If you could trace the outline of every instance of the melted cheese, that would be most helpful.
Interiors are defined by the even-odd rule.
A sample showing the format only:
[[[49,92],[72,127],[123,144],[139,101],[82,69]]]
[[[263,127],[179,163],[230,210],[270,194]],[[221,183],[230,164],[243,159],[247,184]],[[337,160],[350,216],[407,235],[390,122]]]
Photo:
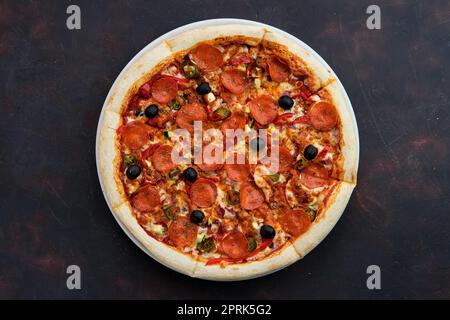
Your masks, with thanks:
[[[264,194],[266,201],[269,201],[270,197],[271,197],[272,193],[271,185],[265,180],[264,176],[270,175],[271,174],[267,166],[261,165],[259,165],[255,168],[254,173],[254,180],[256,185],[261,189]]]

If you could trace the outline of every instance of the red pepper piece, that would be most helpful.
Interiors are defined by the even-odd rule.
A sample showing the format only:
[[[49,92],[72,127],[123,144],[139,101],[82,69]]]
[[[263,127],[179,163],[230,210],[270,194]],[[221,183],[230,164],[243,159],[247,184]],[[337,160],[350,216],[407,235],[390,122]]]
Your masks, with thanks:
[[[309,117],[305,115],[295,119],[291,124],[309,124]]]
[[[281,115],[277,116],[277,118],[272,122],[276,125],[280,125],[283,124],[286,120],[294,115],[295,114],[288,112],[290,113],[285,113]]]
[[[329,150],[330,152],[330,146],[328,145],[326,145],[318,154],[316,158],[319,159],[325,157],[325,156],[328,152]]]

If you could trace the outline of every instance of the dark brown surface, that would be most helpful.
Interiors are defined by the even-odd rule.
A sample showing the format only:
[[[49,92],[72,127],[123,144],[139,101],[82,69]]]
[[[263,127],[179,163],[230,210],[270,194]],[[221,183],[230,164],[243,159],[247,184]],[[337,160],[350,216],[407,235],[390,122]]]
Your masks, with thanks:
[[[450,298],[450,169],[449,158],[450,126],[449,108],[450,80],[450,1],[376,1],[382,12],[382,30],[370,31],[365,26],[366,8],[373,1],[281,1],[276,6],[274,1],[178,1],[75,1],[82,9],[82,31],[68,31],[65,26],[67,1],[0,1],[0,171],[0,298],[384,298]],[[145,45],[167,31],[190,22],[217,17],[238,17],[264,22],[283,29],[308,43],[328,62],[340,77],[351,99],[359,125],[361,145],[359,183],[343,217],[325,241],[303,260],[284,270],[263,278],[240,283],[216,283],[192,279],[169,270],[148,257],[131,242],[116,223],[106,205],[98,183],[94,152],[96,127],[102,104],[113,81],[128,61]],[[366,267],[372,264],[380,265],[382,272],[382,291],[369,291],[366,287]],[[82,291],[66,290],[66,266],[78,264],[82,271]]]

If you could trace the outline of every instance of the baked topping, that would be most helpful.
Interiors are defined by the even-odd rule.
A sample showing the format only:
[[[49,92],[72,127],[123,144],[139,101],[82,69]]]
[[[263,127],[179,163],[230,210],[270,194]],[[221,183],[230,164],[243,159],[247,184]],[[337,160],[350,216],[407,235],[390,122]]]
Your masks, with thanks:
[[[263,44],[248,45],[221,41],[200,44],[188,52],[175,56],[152,72],[130,95],[122,114],[123,125],[118,129],[122,156],[121,174],[123,183],[138,222],[150,236],[212,265],[262,259],[308,230],[320,214],[335,183],[331,174],[340,170],[337,160],[340,152],[340,120],[336,109],[325,92],[316,92],[308,87],[308,70],[298,70],[297,57],[282,55]],[[239,163],[237,154],[241,149],[246,152]],[[277,161],[277,171],[272,173],[271,161]],[[189,144],[180,152],[177,148],[181,142]],[[227,138],[235,144],[232,150],[227,144]],[[256,151],[256,157],[252,160],[250,151]],[[230,164],[227,160],[230,154],[233,160]],[[180,137],[180,128],[186,131]],[[188,162],[176,160],[178,156]],[[258,134],[250,135],[253,129]]]

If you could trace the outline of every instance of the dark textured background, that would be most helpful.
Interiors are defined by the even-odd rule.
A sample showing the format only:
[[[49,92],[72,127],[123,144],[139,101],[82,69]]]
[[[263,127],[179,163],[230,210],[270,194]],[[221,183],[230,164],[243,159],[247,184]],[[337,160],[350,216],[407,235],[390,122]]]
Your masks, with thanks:
[[[450,149],[449,95],[450,91],[450,1],[230,1],[72,1],[82,8],[82,31],[68,31],[65,25],[67,1],[22,1],[0,0],[0,298],[360,298],[450,298]],[[303,260],[284,270],[263,278],[239,283],[216,283],[193,279],[169,270],[151,259],[131,242],[113,219],[101,192],[97,176],[94,151],[96,127],[102,104],[115,78],[130,59],[149,42],[176,27],[195,21],[217,17],[247,18],[276,26],[303,40],[316,50],[336,71],[350,96],[359,125],[361,145],[359,183],[343,217],[325,241]],[[82,291],[66,290],[66,266],[77,263],[82,268]],[[372,264],[380,265],[382,272],[382,291],[369,291],[366,287],[366,267]],[[368,30],[365,26],[367,5],[377,3],[382,10],[382,30]]]

